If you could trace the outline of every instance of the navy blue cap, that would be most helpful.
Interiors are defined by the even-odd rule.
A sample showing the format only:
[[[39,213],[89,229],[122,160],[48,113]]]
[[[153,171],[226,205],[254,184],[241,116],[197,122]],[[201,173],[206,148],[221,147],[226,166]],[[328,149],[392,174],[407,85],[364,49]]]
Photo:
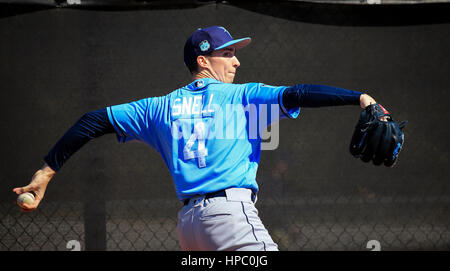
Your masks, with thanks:
[[[222,49],[232,45],[237,49],[240,49],[245,47],[251,42],[251,38],[249,37],[234,40],[231,35],[224,27],[218,26],[213,26],[205,28],[200,28],[189,37],[185,44],[184,51],[184,61],[187,66],[193,65],[197,60],[198,55],[206,55],[216,50]]]

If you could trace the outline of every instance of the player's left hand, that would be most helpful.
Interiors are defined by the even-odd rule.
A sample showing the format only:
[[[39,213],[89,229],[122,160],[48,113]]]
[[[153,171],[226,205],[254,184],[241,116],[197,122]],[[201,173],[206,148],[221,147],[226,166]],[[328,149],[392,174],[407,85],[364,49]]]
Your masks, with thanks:
[[[17,187],[12,190],[18,195],[23,194],[21,193],[31,192],[35,195],[35,199],[32,204],[25,204],[21,205],[17,204],[24,212],[29,212],[35,210],[44,197],[45,192],[48,184],[53,176],[57,173],[47,165],[45,164],[42,168],[36,171],[32,178],[31,182],[27,185],[23,187]]]
[[[353,134],[350,145],[350,152],[354,157],[359,158],[366,163],[371,161],[378,166],[382,164],[389,167],[394,167],[404,143],[404,134],[402,130],[408,121],[405,121],[399,124],[395,121],[393,119],[390,113],[382,106],[376,103],[365,107],[361,114]]]

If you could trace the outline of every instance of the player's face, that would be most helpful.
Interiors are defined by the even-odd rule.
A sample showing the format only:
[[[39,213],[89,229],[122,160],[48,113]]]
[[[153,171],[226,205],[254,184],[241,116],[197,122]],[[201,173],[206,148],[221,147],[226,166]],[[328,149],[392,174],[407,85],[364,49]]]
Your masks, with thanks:
[[[213,52],[208,58],[209,65],[210,71],[215,78],[220,81],[226,83],[233,83],[237,68],[240,66],[240,62],[238,60],[236,56],[236,52],[235,48],[231,47],[226,47],[228,48],[221,49]]]

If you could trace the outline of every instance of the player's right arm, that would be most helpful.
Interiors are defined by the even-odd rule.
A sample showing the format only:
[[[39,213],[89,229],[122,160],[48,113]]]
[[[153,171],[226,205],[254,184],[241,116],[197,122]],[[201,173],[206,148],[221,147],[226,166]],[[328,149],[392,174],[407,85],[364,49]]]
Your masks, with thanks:
[[[363,109],[369,105],[377,102],[369,95],[361,92],[331,86],[307,84],[299,84],[287,88],[283,93],[282,99],[283,105],[286,109],[301,107],[319,107],[328,106],[351,105],[359,105]]]

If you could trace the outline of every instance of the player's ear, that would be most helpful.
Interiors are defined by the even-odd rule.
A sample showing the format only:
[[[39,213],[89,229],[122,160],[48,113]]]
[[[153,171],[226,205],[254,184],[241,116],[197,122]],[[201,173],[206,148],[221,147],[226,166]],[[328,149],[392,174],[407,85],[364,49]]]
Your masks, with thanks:
[[[203,69],[208,67],[209,66],[209,62],[207,58],[203,55],[201,55],[197,57],[197,63],[199,68],[203,68]]]

